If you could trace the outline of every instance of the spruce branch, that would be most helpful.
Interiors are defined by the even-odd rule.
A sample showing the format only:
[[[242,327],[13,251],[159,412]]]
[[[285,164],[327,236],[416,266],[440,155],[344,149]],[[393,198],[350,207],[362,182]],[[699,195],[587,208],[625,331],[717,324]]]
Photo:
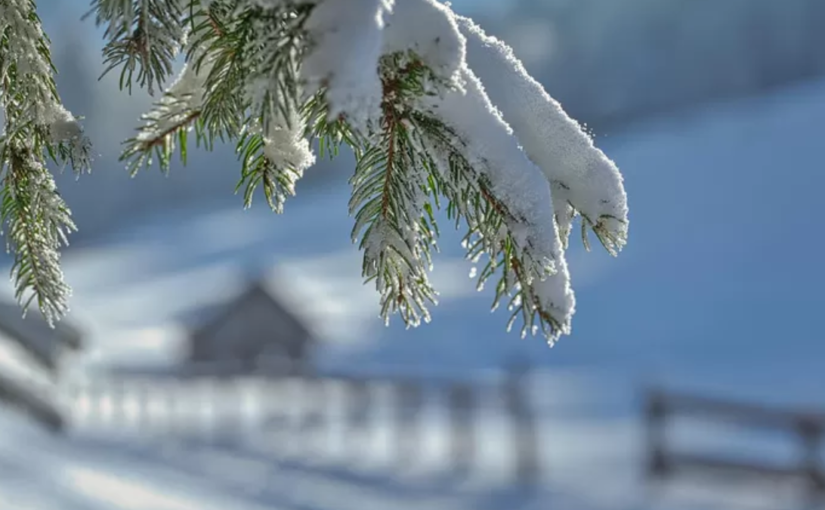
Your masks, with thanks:
[[[251,207],[255,190],[260,186],[263,190],[268,205],[275,213],[282,214],[287,198],[295,195],[295,186],[303,174],[304,169],[313,161],[309,155],[308,142],[297,144],[283,138],[303,137],[304,133],[303,125],[297,119],[293,119],[292,126],[283,125],[271,126],[269,132],[265,133],[261,127],[252,122],[242,135],[237,145],[236,150],[242,162],[241,177],[235,189],[236,193],[244,187],[244,208]],[[284,151],[282,147],[299,148],[297,151]]]
[[[260,6],[233,2],[212,2],[208,5],[191,3],[181,21],[189,32],[185,47],[186,63],[176,82],[169,87],[150,113],[143,117],[144,123],[137,136],[127,141],[121,156],[133,174],[157,160],[162,171],[168,171],[174,153],[180,146],[181,160],[185,162],[188,133],[194,129],[197,144],[212,149],[216,140],[234,143],[241,162],[241,177],[235,191],[245,188],[244,205],[250,207],[254,190],[262,183],[269,206],[276,211],[281,211],[286,197],[294,193],[294,185],[303,173],[302,161],[273,161],[263,155],[267,136],[298,128],[300,124],[301,98],[297,75],[298,64],[303,42],[301,26],[306,17],[284,6],[278,9],[266,9]]]
[[[435,244],[434,231],[424,217],[426,203],[431,192],[428,177],[412,144],[408,127],[405,123],[412,99],[420,84],[420,75],[415,74],[421,64],[417,60],[398,69],[398,59],[388,58],[382,62],[382,93],[380,131],[375,141],[366,141],[356,153],[356,170],[352,179],[353,193],[349,208],[355,219],[352,235],[354,242],[363,230],[360,247],[364,251],[363,274],[367,281],[374,281],[381,298],[381,315],[387,322],[392,314],[397,312],[408,327],[420,325],[421,320],[430,321],[427,303],[436,303],[437,294],[430,283],[427,274],[431,266],[430,246]]]
[[[60,249],[68,243],[67,234],[76,229],[67,206],[60,196],[46,164],[50,160],[62,168],[70,164],[78,176],[91,168],[91,144],[75,117],[62,106],[57,91],[49,47],[50,41],[43,31],[33,0],[0,0],[0,102],[5,118],[0,140],[0,168],[2,179],[0,218],[4,226],[7,248],[14,256],[11,274],[16,296],[25,311],[35,300],[46,319],[51,325],[68,310],[69,287],[64,281],[60,265]]]
[[[464,158],[462,147],[465,143],[449,127],[433,117],[417,112],[412,117],[423,152],[430,155],[428,165],[433,171],[440,193],[446,197],[450,205],[447,210],[448,216],[455,220],[457,226],[463,222],[467,230],[463,243],[467,251],[467,258],[477,264],[485,254],[489,260],[477,275],[477,289],[482,290],[489,279],[500,273],[491,309],[498,308],[502,300],[508,300],[508,308],[512,313],[507,326],[511,328],[520,315],[523,321],[522,334],[533,333],[538,329],[548,338],[555,338],[564,328],[562,322],[555,316],[554,311],[543,306],[535,288],[545,279],[552,276],[545,273],[534,275],[524,269],[524,255],[519,255],[516,241],[507,229],[505,218],[512,216],[504,203],[495,197],[488,184]],[[446,168],[440,168],[437,162],[439,158],[449,164]]]
[[[103,50],[104,63],[105,67],[101,78],[116,68],[121,67],[119,83],[121,89],[126,89],[131,93],[134,80],[147,89],[150,95],[154,94],[155,87],[163,83],[172,72],[173,62],[181,46],[185,34],[181,22],[183,2],[179,0],[93,0],[91,9],[86,15],[95,14],[95,22],[97,26],[106,25],[104,36],[108,41]]]
[[[363,252],[362,277],[376,286],[384,320],[397,313],[409,328],[427,320],[438,295],[428,279],[440,231],[436,219],[439,209],[465,233],[464,246],[473,264],[487,258],[478,275],[478,288],[496,278],[493,308],[505,301],[511,312],[508,329],[521,317],[523,334],[542,332],[550,342],[569,330],[575,304],[564,254],[575,217],[581,216],[583,242],[588,249],[587,231],[592,230],[608,252],[615,255],[627,240],[627,201],[618,169],[526,72],[509,48],[435,0],[92,0],[96,25],[105,26],[104,74],[120,69],[120,88],[164,89],[120,155],[132,175],[155,163],[166,173],[176,153],[186,165],[190,134],[209,151],[217,141],[234,144],[241,170],[235,193],[242,192],[244,208],[251,206],[256,190],[261,189],[270,208],[279,214],[315,157],[308,143],[315,138],[322,158],[348,146],[356,156],[348,212],[355,218],[351,236]],[[74,225],[45,165],[48,158],[81,172],[88,169],[90,146],[75,118],[59,104],[48,47],[31,0],[0,0],[0,97],[6,116],[0,143],[0,161],[3,171],[2,214],[16,258],[13,273],[20,302],[36,299],[50,321],[65,313],[68,290],[59,271],[59,248]],[[179,54],[185,63],[172,84],[166,84]],[[476,75],[472,58],[483,67]]]
[[[3,156],[8,161],[3,181],[1,218],[4,225],[8,249],[15,254],[11,274],[15,287],[15,295],[22,305],[25,313],[32,301],[36,300],[41,312],[50,324],[62,317],[68,309],[69,287],[64,281],[60,266],[60,246],[68,244],[67,234],[76,229],[66,205],[57,192],[51,175],[29,148],[13,144],[3,148]]]

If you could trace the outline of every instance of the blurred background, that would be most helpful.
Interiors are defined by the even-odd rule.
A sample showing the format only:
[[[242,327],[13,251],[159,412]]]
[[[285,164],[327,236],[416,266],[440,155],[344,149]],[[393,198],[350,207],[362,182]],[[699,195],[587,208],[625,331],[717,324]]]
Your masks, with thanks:
[[[59,72],[58,85],[67,108],[82,116],[97,153],[93,175],[60,175],[59,186],[80,228],[64,257],[65,274],[74,291],[71,316],[55,331],[44,329],[35,316],[22,321],[14,304],[0,310],[0,395],[10,403],[0,407],[0,508],[182,510],[498,509],[825,509],[825,461],[819,439],[825,426],[825,346],[821,333],[824,279],[821,210],[825,180],[821,156],[825,127],[825,1],[815,0],[453,0],[452,6],[513,46],[529,71],[583,124],[623,172],[630,203],[630,243],[618,258],[571,243],[569,262],[578,303],[573,332],[550,350],[540,339],[505,332],[506,312],[489,313],[490,292],[477,293],[455,231],[444,230],[432,280],[442,294],[431,323],[407,332],[397,319],[387,328],[377,316],[378,295],[360,279],[360,254],[349,238],[352,220],[345,214],[353,163],[349,154],[310,168],[282,216],[273,215],[260,199],[247,211],[233,192],[240,168],[231,148],[191,153],[188,167],[175,166],[167,177],[149,169],[131,179],[118,159],[121,141],[130,137],[152,98],[118,91],[116,74],[100,79],[102,32],[80,17],[88,8],[86,1],[37,0]]]

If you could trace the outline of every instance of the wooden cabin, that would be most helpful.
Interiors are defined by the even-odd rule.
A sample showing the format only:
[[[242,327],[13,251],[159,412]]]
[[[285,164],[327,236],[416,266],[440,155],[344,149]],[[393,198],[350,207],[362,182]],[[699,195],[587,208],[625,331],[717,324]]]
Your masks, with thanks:
[[[315,343],[313,336],[300,318],[271,293],[263,282],[254,282],[240,296],[210,312],[208,316],[200,320],[189,332],[189,350],[185,365],[215,368],[215,372],[238,372],[244,373],[260,370],[291,372],[298,370],[303,370],[307,367],[312,347]]]

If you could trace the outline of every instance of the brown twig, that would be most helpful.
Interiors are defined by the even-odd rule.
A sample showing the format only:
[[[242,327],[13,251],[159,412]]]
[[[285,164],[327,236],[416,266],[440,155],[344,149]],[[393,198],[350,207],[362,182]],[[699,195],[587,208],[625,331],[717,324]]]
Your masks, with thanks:
[[[183,119],[160,133],[156,136],[149,140],[143,141],[140,145],[140,150],[144,151],[163,144],[166,137],[181,129],[201,116],[201,110],[195,110],[186,115]]]

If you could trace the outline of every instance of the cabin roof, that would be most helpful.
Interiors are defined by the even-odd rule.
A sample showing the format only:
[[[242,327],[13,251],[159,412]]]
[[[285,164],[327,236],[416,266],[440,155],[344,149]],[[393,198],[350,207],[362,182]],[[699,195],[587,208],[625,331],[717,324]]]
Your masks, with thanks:
[[[241,294],[221,305],[210,307],[206,313],[198,314],[189,329],[189,335],[191,339],[195,340],[209,331],[219,327],[236,314],[241,313],[245,305],[251,301],[261,299],[282,313],[282,317],[291,322],[300,333],[298,338],[313,341],[313,336],[302,320],[284,303],[274,295],[263,280],[253,280]]]
[[[74,350],[79,350],[83,348],[82,335],[78,329],[64,320],[56,322],[52,328],[36,308],[30,309],[24,318],[20,305],[15,302],[0,302],[0,331],[9,339],[17,343],[28,352],[40,363],[50,370],[55,370],[56,358],[55,354],[63,348]]]
[[[55,432],[61,430],[64,424],[64,419],[54,401],[30,385],[23,384],[0,373],[0,402],[19,411],[33,419],[48,430]]]

